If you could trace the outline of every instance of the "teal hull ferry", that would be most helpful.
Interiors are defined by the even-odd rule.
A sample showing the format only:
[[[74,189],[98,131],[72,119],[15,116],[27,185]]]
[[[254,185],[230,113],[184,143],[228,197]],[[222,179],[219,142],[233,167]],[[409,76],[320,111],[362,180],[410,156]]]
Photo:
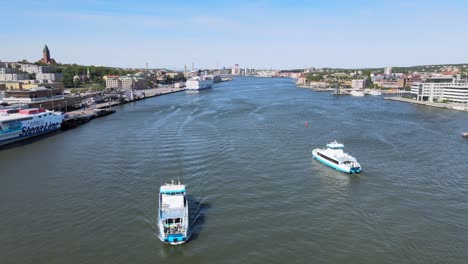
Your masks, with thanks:
[[[354,157],[348,154],[343,151],[344,145],[335,141],[326,145],[326,148],[321,149],[319,148],[312,150],[312,154],[313,158],[319,161],[324,164],[329,166],[339,171],[352,174],[360,173],[362,170],[361,166]]]
[[[187,241],[188,237],[189,220],[188,213],[188,204],[185,185],[180,184],[180,181],[177,185],[173,183],[161,185],[159,195],[159,206],[158,223],[160,239],[165,243],[173,245],[181,244]]]

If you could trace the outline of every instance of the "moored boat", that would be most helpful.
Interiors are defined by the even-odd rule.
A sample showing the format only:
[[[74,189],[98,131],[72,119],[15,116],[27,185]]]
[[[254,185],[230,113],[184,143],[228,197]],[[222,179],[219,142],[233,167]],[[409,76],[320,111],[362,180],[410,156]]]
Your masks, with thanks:
[[[160,239],[167,244],[176,245],[186,242],[188,238],[189,221],[188,210],[188,201],[186,195],[186,186],[179,183],[175,185],[173,181],[169,184],[165,184],[160,187],[159,198],[159,205],[158,224],[160,235]]]
[[[44,134],[60,129],[63,119],[63,114],[39,108],[30,108],[28,109],[4,109],[0,110],[0,145],[4,145],[25,139]]]
[[[353,90],[349,93],[353,96],[362,96],[366,95],[364,93],[364,91],[358,90]]]
[[[312,151],[313,158],[337,170],[344,172],[353,174],[362,172],[361,166],[354,157],[348,154],[343,151],[344,145],[340,143],[339,144],[336,140],[326,145],[326,148],[321,149],[317,148]]]
[[[368,90],[366,93],[366,94],[371,95],[378,96],[382,95],[382,92],[379,90],[371,89],[373,90]]]

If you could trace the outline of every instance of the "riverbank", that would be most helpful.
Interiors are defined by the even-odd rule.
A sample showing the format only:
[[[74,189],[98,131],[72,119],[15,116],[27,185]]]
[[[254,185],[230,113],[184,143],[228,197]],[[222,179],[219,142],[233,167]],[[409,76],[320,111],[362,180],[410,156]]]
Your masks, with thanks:
[[[422,101],[424,102],[414,100],[414,99],[405,98],[397,97],[384,97],[385,100],[390,100],[408,103],[422,105],[440,108],[447,109],[451,110],[466,111],[468,112],[468,105],[466,104],[446,103],[438,103],[428,102]]]
[[[301,88],[305,88],[310,89],[314,91],[321,92],[329,92],[334,91],[334,88],[329,88],[331,87],[325,88],[321,88],[314,86],[302,85],[296,84],[296,87]]]
[[[114,101],[96,104],[94,108],[88,108],[74,111],[66,112],[64,120],[62,126],[63,129],[68,129],[76,127],[85,124],[93,119],[115,113],[116,111],[111,108],[114,106],[116,106],[146,99],[158,96],[165,95],[182,91],[187,90],[184,88],[174,88],[169,87],[165,88],[159,88],[144,90],[144,97],[136,98],[132,100],[124,101]]]

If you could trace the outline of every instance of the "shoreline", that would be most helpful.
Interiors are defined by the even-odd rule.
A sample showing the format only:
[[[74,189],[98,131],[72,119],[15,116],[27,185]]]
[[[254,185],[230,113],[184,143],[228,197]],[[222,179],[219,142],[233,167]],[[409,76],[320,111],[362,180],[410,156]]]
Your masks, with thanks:
[[[66,117],[63,121],[62,126],[63,126],[62,130],[66,130],[77,127],[89,122],[93,119],[105,116],[117,112],[112,107],[126,104],[154,97],[170,94],[178,92],[185,91],[187,88],[156,88],[152,89],[144,90],[145,96],[137,99],[126,101],[115,101],[97,104],[96,104],[94,108],[89,108],[72,111],[65,113]]]
[[[460,111],[468,112],[468,104],[463,104],[445,103],[441,103],[425,102],[417,101],[413,99],[397,97],[384,97],[385,100],[389,100],[407,103],[415,104],[433,107],[444,109]]]

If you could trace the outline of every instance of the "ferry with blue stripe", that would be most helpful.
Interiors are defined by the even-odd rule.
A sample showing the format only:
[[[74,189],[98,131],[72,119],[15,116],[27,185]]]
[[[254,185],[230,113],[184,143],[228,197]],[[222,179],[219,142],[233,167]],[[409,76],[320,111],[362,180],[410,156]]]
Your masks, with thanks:
[[[30,108],[28,109],[0,109],[0,146],[40,135],[52,132],[60,129],[63,121],[63,114],[39,108]]]
[[[312,153],[313,158],[339,171],[352,174],[360,173],[362,170],[361,166],[354,157],[348,154],[343,151],[344,145],[345,144],[339,143],[336,140],[326,145],[326,148],[321,149],[319,148],[313,150]]]
[[[186,195],[186,186],[179,183],[175,185],[173,181],[169,184],[166,184],[160,187],[159,198],[159,205],[158,224],[160,235],[160,239],[167,244],[176,245],[186,242],[188,238],[189,221],[188,210],[188,201]]]

